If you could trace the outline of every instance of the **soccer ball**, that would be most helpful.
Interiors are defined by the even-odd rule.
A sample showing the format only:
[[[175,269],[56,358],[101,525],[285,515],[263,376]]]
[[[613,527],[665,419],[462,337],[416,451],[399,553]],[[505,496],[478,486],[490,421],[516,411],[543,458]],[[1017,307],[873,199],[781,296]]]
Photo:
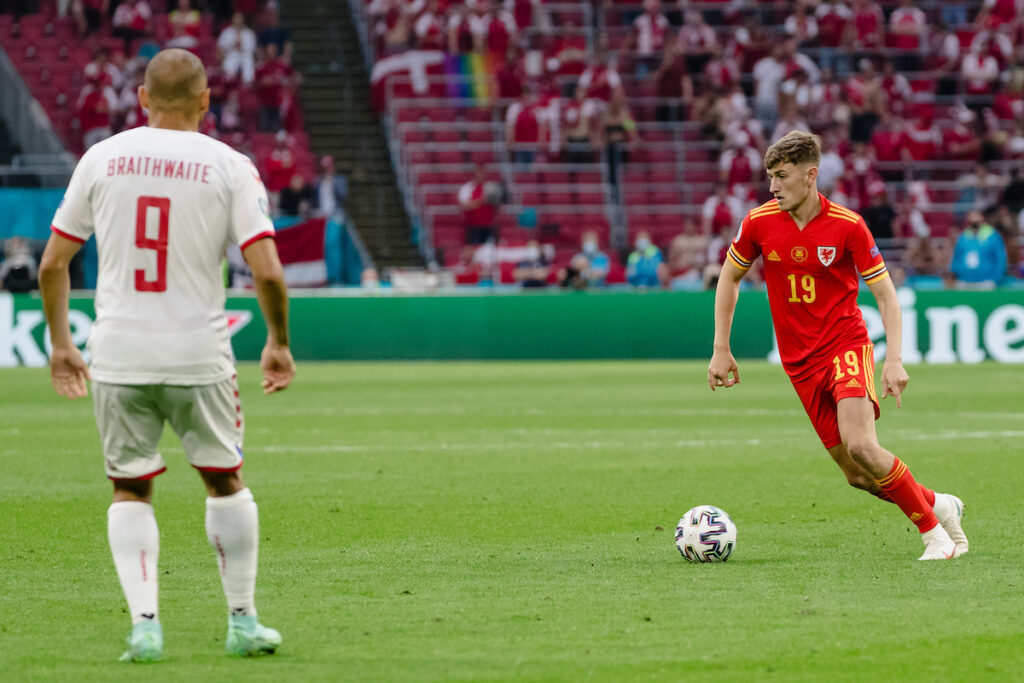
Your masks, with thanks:
[[[693,508],[685,513],[678,523],[675,535],[676,545],[683,558],[691,562],[724,562],[729,558],[735,548],[737,533],[736,525],[725,511],[710,505],[702,505]]]

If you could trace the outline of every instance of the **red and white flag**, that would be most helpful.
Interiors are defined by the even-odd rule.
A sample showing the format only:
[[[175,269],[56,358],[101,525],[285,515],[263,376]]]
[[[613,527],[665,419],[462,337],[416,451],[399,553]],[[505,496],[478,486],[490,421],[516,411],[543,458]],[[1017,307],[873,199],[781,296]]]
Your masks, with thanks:
[[[281,262],[284,268],[285,278],[289,287],[320,287],[327,284],[327,269],[325,259],[325,240],[326,218],[314,218],[290,227],[277,230],[274,237]]]

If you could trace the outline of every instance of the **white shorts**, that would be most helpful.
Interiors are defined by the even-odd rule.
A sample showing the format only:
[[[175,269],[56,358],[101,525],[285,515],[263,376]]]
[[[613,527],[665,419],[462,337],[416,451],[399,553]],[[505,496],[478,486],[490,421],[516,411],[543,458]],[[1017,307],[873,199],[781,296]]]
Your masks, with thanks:
[[[234,471],[241,467],[243,460],[242,441],[243,433],[241,408],[236,377],[213,384],[188,386],[154,385],[124,385],[94,382],[92,388],[95,416],[105,458],[106,475],[112,479],[149,479],[165,471],[165,464],[157,448],[166,420],[178,437],[191,465],[200,471],[221,472]]]

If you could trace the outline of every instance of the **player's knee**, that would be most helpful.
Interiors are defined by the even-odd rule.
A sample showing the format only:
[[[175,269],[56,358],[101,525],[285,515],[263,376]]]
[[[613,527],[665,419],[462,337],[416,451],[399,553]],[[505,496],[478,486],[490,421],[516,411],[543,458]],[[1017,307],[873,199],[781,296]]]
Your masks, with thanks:
[[[875,445],[870,438],[854,437],[847,441],[846,446],[848,452],[855,461],[862,466],[871,462],[875,449]]]
[[[236,471],[228,472],[215,472],[203,471],[201,474],[210,495],[215,497],[233,495],[244,488],[244,484],[242,480],[240,472]]]

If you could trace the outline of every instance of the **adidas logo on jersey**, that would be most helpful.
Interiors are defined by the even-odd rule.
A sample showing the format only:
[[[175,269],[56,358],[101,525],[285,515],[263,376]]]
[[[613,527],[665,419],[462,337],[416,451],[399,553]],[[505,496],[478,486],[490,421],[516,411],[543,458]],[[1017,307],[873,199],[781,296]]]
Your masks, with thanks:
[[[856,378],[852,378],[845,385],[845,387],[852,388],[861,388],[861,385]]]
[[[768,254],[767,259],[770,261],[781,261],[781,259],[775,250],[773,250]]]

